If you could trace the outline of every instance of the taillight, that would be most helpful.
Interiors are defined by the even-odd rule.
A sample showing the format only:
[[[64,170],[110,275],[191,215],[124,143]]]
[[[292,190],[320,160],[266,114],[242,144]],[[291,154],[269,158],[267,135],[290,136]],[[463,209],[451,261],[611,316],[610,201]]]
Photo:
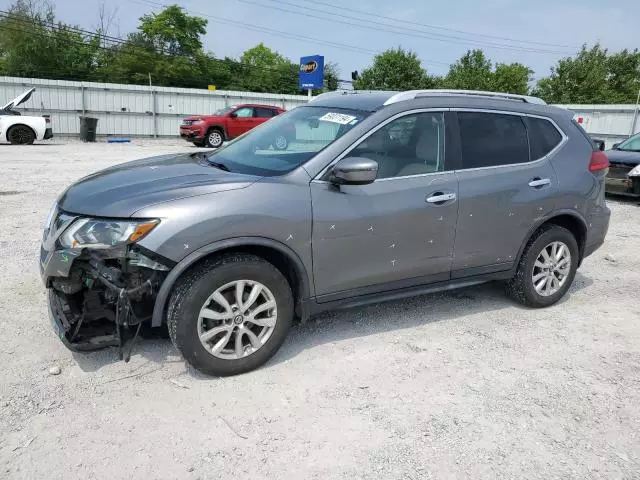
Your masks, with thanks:
[[[592,153],[589,165],[589,171],[593,172],[603,170],[609,168],[610,164],[608,158],[604,152],[598,150],[593,152]]]

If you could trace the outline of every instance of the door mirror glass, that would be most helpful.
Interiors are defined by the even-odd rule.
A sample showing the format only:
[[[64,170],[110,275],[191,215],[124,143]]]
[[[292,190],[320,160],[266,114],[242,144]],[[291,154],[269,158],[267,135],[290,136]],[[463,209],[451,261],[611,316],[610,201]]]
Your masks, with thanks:
[[[377,176],[378,169],[378,165],[376,161],[362,157],[348,157],[338,162],[333,168],[329,179],[331,183],[342,185],[365,185],[374,182]]]
[[[238,115],[234,112],[231,112],[229,115],[230,118],[236,118],[237,116]]]

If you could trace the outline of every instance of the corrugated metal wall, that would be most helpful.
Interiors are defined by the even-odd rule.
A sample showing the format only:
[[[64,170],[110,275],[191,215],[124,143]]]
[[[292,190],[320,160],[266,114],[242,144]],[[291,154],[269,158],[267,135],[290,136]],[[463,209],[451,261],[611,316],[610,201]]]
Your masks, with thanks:
[[[213,91],[194,89],[49,80],[0,76],[0,106],[9,101],[30,87],[36,86],[36,92],[21,110],[27,114],[51,114],[55,135],[77,135],[79,131],[79,116],[86,115],[98,118],[98,135],[148,136],[177,136],[178,126],[184,116],[194,114],[209,114],[224,106],[239,103],[260,103],[279,106],[289,109],[307,102],[307,96],[228,91]],[[640,132],[640,117],[632,129],[635,105],[558,105],[573,111],[584,127],[591,135],[605,140],[608,146],[625,138],[632,132]],[[310,140],[323,132],[309,131]]]
[[[227,91],[211,91],[207,90],[100,83],[61,81],[0,76],[0,107],[30,87],[37,87],[32,97],[20,110],[26,114],[51,114],[55,135],[77,135],[80,127],[79,116],[84,115],[99,118],[97,135],[155,136],[176,136],[182,117],[193,114],[209,114],[222,107],[238,103],[257,103],[280,106],[289,109],[307,102],[307,96]]]

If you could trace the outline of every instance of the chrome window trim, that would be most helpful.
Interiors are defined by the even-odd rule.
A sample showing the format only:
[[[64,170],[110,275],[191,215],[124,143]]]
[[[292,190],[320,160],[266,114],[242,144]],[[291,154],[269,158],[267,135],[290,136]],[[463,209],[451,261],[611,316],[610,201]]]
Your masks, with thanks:
[[[542,163],[547,160],[563,147],[568,141],[568,137],[552,118],[537,114],[532,114],[520,112],[498,110],[471,108],[456,107],[449,110],[453,112],[467,112],[496,114],[513,115],[524,117],[536,118],[549,121],[560,134],[562,138],[560,142],[549,152],[545,156],[526,162],[522,162],[510,164],[480,167],[470,168],[462,168],[455,170],[456,172],[475,171],[491,169],[515,167],[515,166],[526,165],[533,165],[538,163]]]
[[[388,118],[366,133],[353,143],[317,174],[310,182],[315,183],[327,184],[331,182],[321,179],[331,167],[344,158],[353,150],[368,138],[386,125],[395,120],[409,115],[421,113],[440,112],[444,113],[450,111],[452,108],[421,108],[400,112]],[[445,173],[451,173],[455,170],[448,170],[450,171],[424,173],[399,177],[392,177],[381,179],[377,179],[372,183],[394,179],[401,179],[431,175]],[[446,152],[445,154],[445,164],[446,162]]]

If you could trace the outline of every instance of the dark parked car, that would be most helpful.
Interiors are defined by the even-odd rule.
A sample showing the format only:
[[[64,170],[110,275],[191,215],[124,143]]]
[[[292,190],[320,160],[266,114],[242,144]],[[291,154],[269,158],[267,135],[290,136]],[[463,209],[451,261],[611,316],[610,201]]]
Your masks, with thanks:
[[[639,133],[618,144],[614,144],[612,149],[606,152],[610,162],[610,167],[606,182],[606,188],[607,192],[638,197],[640,196],[640,133]]]
[[[194,367],[214,375],[237,374],[260,366],[278,350],[295,319],[304,321],[317,312],[501,280],[512,298],[529,307],[548,307],[564,297],[580,264],[604,242],[611,216],[603,195],[608,162],[566,110],[549,106],[537,98],[486,92],[428,90],[321,95],[307,105],[297,107],[215,151],[151,158],[118,165],[80,180],[60,195],[46,223],[40,258],[41,275],[47,288],[51,319],[58,336],[71,349],[84,350],[122,344],[146,323],[156,327],[166,324],[175,346]],[[293,124],[297,148],[290,150],[261,149],[269,141],[290,130]]]
[[[245,133],[275,116],[285,112],[283,108],[267,105],[244,104],[225,107],[217,111],[212,115],[199,115],[186,117],[180,127],[180,136],[198,146],[205,146],[213,148],[219,148],[224,141],[233,139]],[[282,136],[272,140],[274,147],[283,150],[288,147],[288,137]]]

